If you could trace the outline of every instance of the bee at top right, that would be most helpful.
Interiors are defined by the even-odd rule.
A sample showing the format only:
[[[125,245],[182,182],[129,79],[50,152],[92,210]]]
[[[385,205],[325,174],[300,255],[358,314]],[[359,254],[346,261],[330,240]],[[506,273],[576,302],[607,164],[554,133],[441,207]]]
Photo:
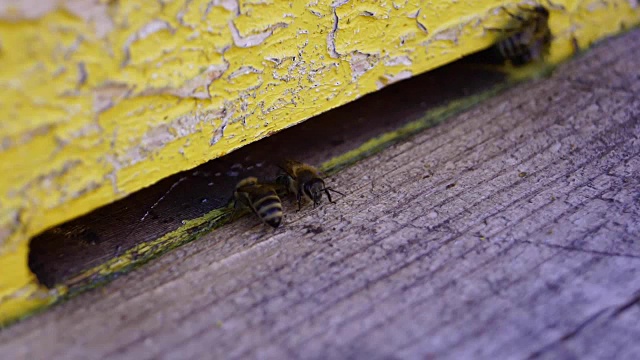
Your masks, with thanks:
[[[549,16],[549,11],[543,5],[537,5],[530,7],[519,7],[519,12],[515,14],[503,9],[513,20],[510,28],[504,29],[490,29],[502,32],[506,35],[495,45],[494,49],[498,51],[502,59],[508,61],[514,66],[521,66],[533,62],[543,60],[548,53],[553,37],[548,24]]]
[[[295,195],[298,205],[298,210],[300,210],[303,198],[312,201],[314,208],[321,203],[323,192],[327,197],[329,202],[333,203],[330,193],[330,190],[343,196],[345,194],[326,186],[324,181],[318,169],[308,164],[293,160],[286,160],[278,165],[282,172],[277,178],[276,182],[284,186],[288,192]]]

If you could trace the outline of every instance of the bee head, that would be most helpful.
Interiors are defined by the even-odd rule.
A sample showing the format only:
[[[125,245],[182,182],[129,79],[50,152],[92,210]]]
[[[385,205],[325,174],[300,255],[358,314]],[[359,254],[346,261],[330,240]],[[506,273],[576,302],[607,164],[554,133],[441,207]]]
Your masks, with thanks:
[[[314,205],[319,205],[322,199],[322,195],[325,190],[325,185],[322,179],[316,178],[304,184],[304,191],[307,196],[314,202]]]
[[[267,224],[274,228],[278,228],[281,223],[282,218],[281,217],[277,217],[272,219],[271,219],[267,221]]]
[[[543,6],[535,6],[533,10],[538,14],[545,18],[545,19],[549,17],[549,11]]]

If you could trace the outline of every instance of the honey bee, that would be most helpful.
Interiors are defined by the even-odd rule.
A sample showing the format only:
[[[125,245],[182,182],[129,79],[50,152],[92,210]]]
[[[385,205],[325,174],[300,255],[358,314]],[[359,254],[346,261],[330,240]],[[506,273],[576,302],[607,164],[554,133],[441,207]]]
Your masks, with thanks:
[[[237,185],[234,194],[234,206],[236,209],[239,205],[248,207],[264,222],[276,229],[282,223],[283,214],[281,201],[274,186],[259,183],[257,178],[253,177],[249,177],[240,181]]]
[[[553,38],[548,24],[549,16],[549,11],[543,6],[538,5],[528,8],[519,7],[521,11],[517,14],[513,14],[505,10],[514,20],[514,27],[505,29],[487,29],[502,32],[506,34],[492,49],[498,52],[500,58],[509,62],[514,66],[520,66],[535,61],[541,60],[547,55]]]
[[[284,185],[290,193],[295,194],[298,205],[298,210],[300,210],[303,197],[313,202],[314,208],[321,203],[323,191],[331,204],[335,202],[331,199],[330,190],[343,196],[345,195],[333,189],[326,187],[324,180],[321,178],[319,170],[310,165],[293,160],[286,160],[279,166],[283,173],[277,179],[277,183]]]

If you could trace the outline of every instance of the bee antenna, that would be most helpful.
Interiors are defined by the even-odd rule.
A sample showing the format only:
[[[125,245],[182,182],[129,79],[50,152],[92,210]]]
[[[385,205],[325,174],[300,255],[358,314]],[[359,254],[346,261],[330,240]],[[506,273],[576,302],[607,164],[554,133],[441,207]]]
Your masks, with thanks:
[[[323,189],[326,194],[328,198],[329,202],[333,203],[333,202],[330,195],[329,191],[332,191],[341,195],[341,196],[345,196],[344,194],[338,191],[328,187],[326,187]]]
[[[331,191],[339,194],[343,196],[345,196],[345,194],[333,189],[333,188],[326,187],[322,190],[326,191],[328,191],[326,190]]]
[[[513,18],[518,20],[519,21],[523,21],[526,20],[522,17],[516,14],[510,12],[506,7],[502,6],[503,11]],[[521,10],[523,9],[519,7],[520,11]]]

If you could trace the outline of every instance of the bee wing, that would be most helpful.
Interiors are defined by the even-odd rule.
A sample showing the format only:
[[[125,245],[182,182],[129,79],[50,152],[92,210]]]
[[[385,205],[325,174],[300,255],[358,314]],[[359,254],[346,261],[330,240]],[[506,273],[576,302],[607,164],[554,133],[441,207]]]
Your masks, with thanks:
[[[295,172],[296,174],[296,169],[300,167],[300,166],[304,166],[304,164],[298,161],[289,159],[287,159],[283,161],[277,166],[279,167],[292,178],[296,180]]]
[[[256,187],[256,185],[254,184],[248,184],[246,185],[240,186],[236,188],[236,192],[241,193],[248,193],[252,191],[250,190]]]
[[[269,183],[264,183],[263,186],[267,187],[272,190],[275,191],[278,196],[282,196],[282,195],[287,193],[287,186],[283,184],[275,182],[267,182]]]

